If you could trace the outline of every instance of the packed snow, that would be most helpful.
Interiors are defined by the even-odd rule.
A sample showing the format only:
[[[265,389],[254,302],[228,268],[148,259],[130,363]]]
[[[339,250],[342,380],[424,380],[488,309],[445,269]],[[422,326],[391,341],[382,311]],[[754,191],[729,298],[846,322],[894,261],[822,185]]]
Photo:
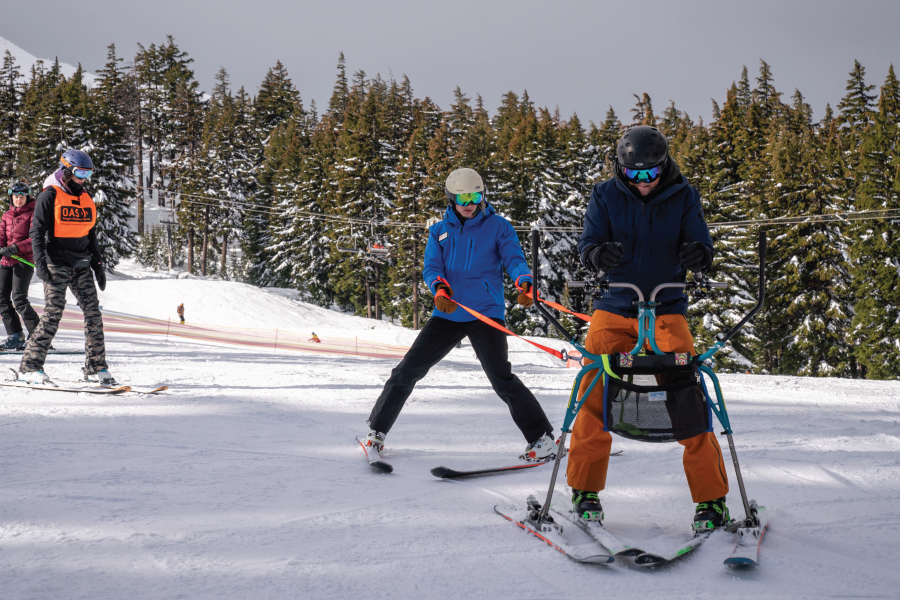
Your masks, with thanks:
[[[493,394],[468,343],[450,353],[417,387],[387,440],[384,458],[396,468],[389,476],[372,471],[354,437],[366,433],[365,419],[396,361],[190,343],[181,339],[111,333],[106,338],[111,371],[123,382],[137,387],[171,386],[163,395],[100,396],[0,387],[0,598],[216,598],[474,598],[897,598],[900,522],[900,383],[743,375],[721,376],[748,492],[772,513],[756,571],[728,571],[721,563],[732,547],[726,534],[717,532],[696,554],[665,568],[642,572],[621,562],[608,566],[576,564],[494,513],[496,503],[523,504],[527,494],[545,495],[551,467],[460,481],[437,480],[428,473],[436,465],[466,468],[512,464],[525,445],[502,402]],[[229,326],[294,329],[410,345],[414,331],[304,304],[287,290],[263,290],[237,283],[155,274],[126,261],[100,296],[104,311],[168,319],[183,301],[188,320]],[[676,444],[644,444],[615,437],[608,489],[600,493],[609,529],[631,545],[662,552],[688,539],[693,507]],[[513,367],[559,427],[575,371],[517,339],[511,342]],[[79,376],[82,356],[50,356],[45,371],[59,381]],[[53,345],[64,350],[81,346],[82,333],[62,330]],[[726,459],[733,488],[727,499],[734,513],[742,512],[730,460]],[[563,477],[557,485],[556,506],[565,507],[568,490]],[[2,356],[3,368],[16,368],[18,356]],[[42,303],[37,283],[31,289],[32,302]]]

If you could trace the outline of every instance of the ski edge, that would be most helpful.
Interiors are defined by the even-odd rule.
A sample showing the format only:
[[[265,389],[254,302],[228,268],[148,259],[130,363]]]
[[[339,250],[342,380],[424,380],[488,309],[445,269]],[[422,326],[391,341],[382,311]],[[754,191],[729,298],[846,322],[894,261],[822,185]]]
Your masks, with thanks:
[[[589,535],[602,546],[617,557],[632,558],[644,554],[644,551],[638,548],[628,546],[616,536],[610,532],[601,524],[597,525],[603,532],[596,531],[596,527],[591,527],[590,522],[586,522],[575,517],[571,512],[562,512],[551,508],[551,511],[562,519],[571,523]]]
[[[610,564],[615,562],[615,556],[604,554],[598,554],[581,557],[576,556],[557,543],[547,537],[536,531],[531,527],[513,518],[506,514],[500,509],[500,505],[494,505],[494,511],[505,519],[518,526],[526,532],[531,534],[543,541],[573,561],[586,564]]]

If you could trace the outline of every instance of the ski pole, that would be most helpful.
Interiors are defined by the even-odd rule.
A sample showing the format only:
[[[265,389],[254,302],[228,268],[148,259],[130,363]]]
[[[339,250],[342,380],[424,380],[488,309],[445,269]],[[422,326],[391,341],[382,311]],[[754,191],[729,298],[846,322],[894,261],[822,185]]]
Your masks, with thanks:
[[[12,255],[11,258],[13,258],[33,268],[37,267],[32,263],[16,255]]]

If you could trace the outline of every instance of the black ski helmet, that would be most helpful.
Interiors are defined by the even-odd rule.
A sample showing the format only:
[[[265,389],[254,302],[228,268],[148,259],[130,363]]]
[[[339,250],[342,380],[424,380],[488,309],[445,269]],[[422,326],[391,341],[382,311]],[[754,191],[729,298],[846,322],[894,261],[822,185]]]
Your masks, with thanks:
[[[27,183],[19,181],[12,184],[8,189],[8,194],[10,197],[14,195],[19,195],[30,196],[30,189]]]
[[[620,167],[632,169],[647,169],[664,164],[668,157],[668,143],[665,135],[655,127],[642,125],[630,128],[622,135],[617,144],[616,155]]]

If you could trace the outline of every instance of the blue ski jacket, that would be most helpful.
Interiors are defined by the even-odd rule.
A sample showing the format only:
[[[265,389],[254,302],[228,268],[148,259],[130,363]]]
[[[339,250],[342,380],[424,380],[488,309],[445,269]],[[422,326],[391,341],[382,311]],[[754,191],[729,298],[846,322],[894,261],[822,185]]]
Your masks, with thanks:
[[[448,206],[443,220],[431,226],[424,257],[423,276],[432,293],[436,293],[435,286],[442,281],[452,288],[453,299],[488,317],[505,320],[505,302],[503,286],[503,267],[518,285],[533,280],[517,236],[511,224],[504,218],[496,214],[493,208],[485,201],[484,207],[468,220],[461,220],[452,206]],[[472,321],[476,318],[461,308],[449,314],[434,309],[432,316],[458,322]]]
[[[594,185],[578,249],[583,263],[587,264],[587,254],[596,245],[611,241],[623,243],[624,255],[618,267],[608,274],[609,281],[638,285],[647,301],[653,289],[661,283],[685,281],[687,272],[678,255],[682,243],[700,241],[713,250],[712,242],[704,216],[699,194],[679,172],[670,185],[645,205],[625,182],[616,177]],[[636,319],[637,309],[631,302],[638,299],[632,290],[625,289],[611,289],[594,300],[594,308]],[[666,289],[659,293],[656,314],[687,314],[687,297],[681,289]]]

